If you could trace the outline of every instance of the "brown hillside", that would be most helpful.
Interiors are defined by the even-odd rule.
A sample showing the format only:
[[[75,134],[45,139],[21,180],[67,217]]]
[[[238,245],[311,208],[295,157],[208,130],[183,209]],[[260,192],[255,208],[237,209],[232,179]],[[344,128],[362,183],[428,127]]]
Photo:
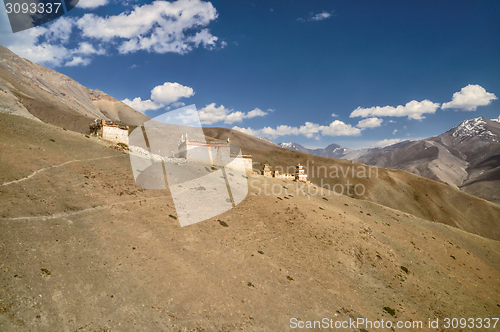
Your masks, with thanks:
[[[309,166],[308,174],[311,181],[317,185],[332,189],[337,184],[344,185],[344,194],[347,194],[347,181],[354,185],[361,184],[366,188],[366,192],[359,197],[355,194],[350,196],[370,201],[429,220],[447,224],[491,239],[500,240],[500,206],[460,191],[445,184],[421,177],[405,171],[382,168],[378,168],[378,178],[373,168],[356,162],[319,157],[288,149],[284,149],[260,139],[234,130],[222,128],[204,128],[205,135],[224,140],[228,138],[241,147],[244,153],[253,155],[255,170],[262,170],[262,164],[267,163],[274,168],[278,166],[285,169],[298,163]],[[339,170],[337,176],[330,176],[335,169]],[[367,178],[371,169],[372,178]],[[340,186],[337,186],[337,192],[340,193]],[[352,172],[353,166],[355,171],[353,176]]]
[[[89,133],[88,125],[96,118],[100,118],[131,125],[139,125],[148,120],[148,117],[125,104],[113,98],[99,90],[92,90],[82,85],[70,78],[58,72],[19,57],[9,50],[0,45],[0,111],[32,118],[36,118],[55,125],[82,133]]]
[[[177,222],[169,190],[144,190],[134,185],[127,154],[111,149],[102,141],[24,118],[0,113],[0,246],[0,331],[288,331],[292,317],[304,321],[326,318],[341,321],[359,318],[427,322],[428,318],[463,317],[498,317],[500,310],[499,286],[500,246],[498,242],[363,200],[342,196],[336,197],[326,191],[322,195],[294,193],[295,182],[250,177],[250,194],[239,206],[215,218],[182,229]],[[386,171],[392,181],[405,188],[406,173]],[[265,187],[289,188],[277,195],[264,195]],[[481,201],[472,199],[468,202],[480,213]],[[431,187],[427,194],[432,198],[441,187]],[[361,326],[355,330],[375,330]],[[394,308],[394,317],[387,312]]]

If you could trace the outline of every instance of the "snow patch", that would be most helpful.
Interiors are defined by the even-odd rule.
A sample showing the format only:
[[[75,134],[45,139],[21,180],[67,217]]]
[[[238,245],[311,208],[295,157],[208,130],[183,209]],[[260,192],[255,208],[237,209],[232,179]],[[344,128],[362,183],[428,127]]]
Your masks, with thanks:
[[[481,117],[473,119],[464,121],[453,130],[452,136],[456,138],[467,139],[465,138],[479,137],[496,141],[497,135],[494,134],[485,127],[486,123]]]

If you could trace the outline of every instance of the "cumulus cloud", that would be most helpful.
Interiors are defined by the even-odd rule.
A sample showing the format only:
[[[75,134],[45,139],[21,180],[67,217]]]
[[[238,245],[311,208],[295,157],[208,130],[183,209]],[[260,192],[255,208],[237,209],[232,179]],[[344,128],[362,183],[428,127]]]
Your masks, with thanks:
[[[170,82],[165,82],[163,85],[159,85],[152,89],[151,94],[151,98],[154,102],[164,104],[169,104],[175,102],[181,98],[188,98],[194,95],[194,91],[191,87],[185,86],[175,82],[174,83]]]
[[[73,23],[72,19],[64,17],[60,17],[47,27],[43,26],[29,29],[19,32],[15,34],[11,33],[4,33],[0,34],[0,44],[8,48],[19,56],[30,60],[37,63],[42,63],[55,66],[60,66],[69,61],[73,60],[72,53],[65,46],[69,40],[71,34]],[[8,20],[2,21],[2,31],[5,30],[4,26],[8,24]]]
[[[396,107],[391,106],[387,106],[381,107],[379,106],[367,108],[363,108],[359,107],[350,114],[350,118],[357,117],[362,117],[364,118],[372,116],[386,116],[401,117],[406,116],[410,119],[414,119],[418,120],[426,118],[422,114],[434,114],[441,104],[437,103],[434,103],[428,100],[424,100],[419,102],[415,100],[409,102],[405,105],[400,105]]]
[[[260,134],[259,130],[255,130],[250,128],[251,127],[246,128],[242,128],[237,126],[235,126],[231,129],[236,130],[237,130],[246,134],[257,137],[257,136],[261,135]]]
[[[371,128],[380,127],[383,121],[384,120],[376,117],[372,117],[370,118],[364,119],[358,122],[358,123],[356,126],[359,128]]]
[[[276,138],[282,136],[294,135],[295,136],[302,135],[311,138],[319,134],[326,136],[355,136],[361,134],[361,129],[353,127],[350,125],[338,120],[335,120],[327,126],[324,126],[309,122],[307,122],[303,125],[299,127],[295,127],[286,125],[280,125],[275,128],[267,127],[261,129],[243,128],[235,126],[232,129],[246,133],[253,136],[261,136],[261,135],[272,138]]]
[[[97,49],[91,44],[87,42],[83,42],[79,44],[78,48],[72,50],[72,53],[78,54],[89,55],[94,54],[98,54],[100,55],[105,54],[105,50],[103,49]]]
[[[331,116],[333,117],[337,117],[340,115],[335,114],[337,113],[332,113]]]
[[[461,89],[461,91],[454,93],[451,101],[443,104],[442,107],[444,109],[452,108],[457,109],[461,109],[467,111],[476,111],[478,106],[484,106],[490,104],[492,100],[498,99],[495,94],[487,92],[484,88],[479,85],[473,85],[469,84]]]
[[[136,52],[141,50],[158,53],[165,53],[169,52],[185,54],[196,48],[203,47],[209,50],[217,47],[218,37],[212,35],[207,27],[218,15],[216,10],[210,2],[199,0],[178,0],[173,2],[165,1],[159,1],[134,7],[131,11],[127,11],[120,14],[102,17],[92,13],[88,13],[79,18],[69,17],[61,17],[48,24],[30,29],[14,34],[8,33],[0,34],[0,44],[8,48],[20,56],[37,63],[55,67],[70,65],[86,65],[92,60],[92,56],[108,54],[115,49],[120,53],[124,54]],[[82,8],[94,8],[106,4],[108,0],[88,0],[79,2],[78,6]],[[8,20],[1,20],[1,31],[8,29]],[[74,47],[69,43],[70,39],[82,40],[78,46]],[[227,44],[220,43],[221,47]]]
[[[106,0],[79,0],[77,7],[82,8],[88,9],[89,8],[95,8],[106,5],[110,1]]]
[[[393,139],[386,139],[379,141],[374,144],[373,143],[373,147],[380,147],[380,148],[388,146],[401,142],[401,139],[395,138]]]
[[[151,98],[143,101],[139,96],[131,100],[127,98],[121,101],[123,102],[136,110],[140,112],[144,112],[148,110],[155,110],[171,104],[174,108],[185,104],[177,101],[182,98],[188,98],[194,95],[194,90],[190,87],[182,85],[176,82],[166,82],[162,85],[158,85],[151,90]]]
[[[121,101],[123,102],[134,109],[140,112],[144,112],[148,110],[155,110],[160,108],[164,106],[165,105],[159,104],[158,104],[149,99],[145,100],[143,100],[139,97],[137,97],[132,100],[131,100],[127,98]]]
[[[79,56],[75,56],[77,57],[73,57],[73,59],[65,64],[65,66],[86,66],[91,63],[89,62],[92,61],[88,58],[83,58]]]
[[[218,38],[210,33],[205,27],[219,15],[211,3],[199,0],[179,0],[174,2],[162,1],[156,1],[150,4],[135,7],[131,12],[125,12],[118,15],[103,17],[92,14],[86,14],[78,20],[76,24],[81,31],[83,36],[107,42],[117,42],[119,53],[129,53],[144,50],[159,53],[171,52],[184,54],[201,45],[207,48],[213,48]],[[192,29],[199,30],[193,34]]]
[[[241,122],[245,119],[264,116],[273,110],[269,110],[266,112],[258,108],[255,109],[246,113],[239,111],[234,112],[234,109],[229,109],[221,105],[218,108],[214,102],[210,104],[199,110],[199,115],[201,123],[207,125],[211,125],[218,122],[223,122],[227,124],[231,124]]]
[[[322,135],[331,136],[356,136],[360,134],[361,130],[343,122],[339,120],[335,120],[328,126],[320,126],[320,128]]]

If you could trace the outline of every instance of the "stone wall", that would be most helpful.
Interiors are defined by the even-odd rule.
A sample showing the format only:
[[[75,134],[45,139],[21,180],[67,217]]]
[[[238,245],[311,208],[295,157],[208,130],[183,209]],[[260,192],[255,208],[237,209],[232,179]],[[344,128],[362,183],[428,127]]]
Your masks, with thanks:
[[[251,172],[252,170],[252,158],[251,156],[243,155],[244,156],[231,157],[234,158],[230,163],[226,165],[226,167],[235,169],[239,170],[243,170],[247,172]]]
[[[122,143],[127,145],[129,144],[128,131],[127,129],[122,129],[118,127],[114,126],[108,126],[106,125],[102,127],[102,139],[110,141],[116,143]]]
[[[230,144],[225,142],[206,142],[183,140],[179,145],[179,151],[178,155],[180,158],[184,158],[189,161],[201,163],[213,166],[222,166],[235,169],[236,170],[242,170],[250,172],[252,169],[252,156],[248,155],[230,156]]]

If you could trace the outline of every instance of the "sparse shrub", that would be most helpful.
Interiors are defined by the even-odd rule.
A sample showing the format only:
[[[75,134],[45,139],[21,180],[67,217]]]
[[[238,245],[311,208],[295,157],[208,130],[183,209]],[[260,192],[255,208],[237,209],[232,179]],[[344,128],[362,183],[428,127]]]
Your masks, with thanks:
[[[402,270],[408,274],[409,272],[409,271],[405,266],[401,266],[401,270]]]
[[[395,316],[395,309],[389,308],[391,307],[386,306],[385,308],[384,306],[384,310],[388,313],[393,316]]]
[[[225,222],[221,220],[218,220],[218,221],[220,224],[221,225],[224,227],[228,227],[228,224]]]
[[[177,219],[177,217],[171,214],[169,214],[169,218],[170,217],[174,219]]]
[[[47,269],[45,268],[41,268],[40,271],[46,275],[49,276],[51,275],[51,272]]]

